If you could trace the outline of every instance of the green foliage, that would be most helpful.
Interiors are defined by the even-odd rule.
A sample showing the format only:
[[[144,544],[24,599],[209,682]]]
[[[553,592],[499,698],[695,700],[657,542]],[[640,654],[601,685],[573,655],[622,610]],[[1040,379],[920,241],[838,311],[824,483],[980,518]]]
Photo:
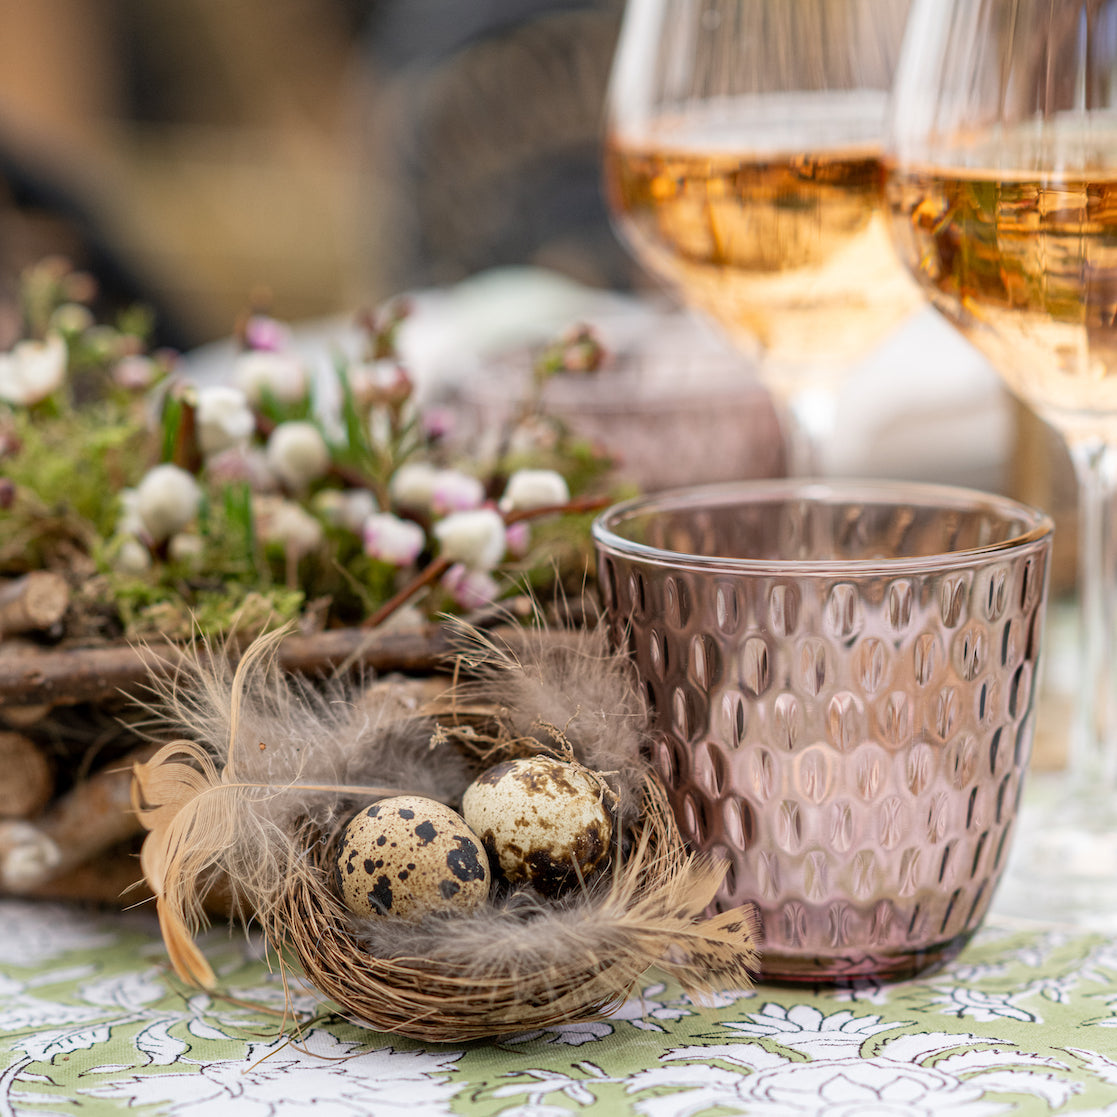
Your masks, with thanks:
[[[64,411],[50,421],[40,421],[25,411],[12,415],[13,430],[22,449],[4,461],[4,474],[18,487],[33,491],[40,507],[55,515],[80,517],[102,536],[110,533],[116,518],[119,491],[138,482],[150,459],[150,439],[140,415],[123,412],[105,400],[84,408]]]

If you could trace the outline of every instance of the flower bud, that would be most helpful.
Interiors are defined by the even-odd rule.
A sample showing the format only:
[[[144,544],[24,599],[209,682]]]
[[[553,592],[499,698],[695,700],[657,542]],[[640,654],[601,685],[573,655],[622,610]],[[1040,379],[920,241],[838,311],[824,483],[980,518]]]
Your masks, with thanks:
[[[500,562],[504,555],[506,543],[504,522],[500,514],[491,507],[468,511],[456,512],[435,524],[434,533],[440,545],[442,556],[452,562],[460,562],[473,569],[490,570]]]
[[[453,469],[438,470],[434,477],[430,494],[430,509],[436,515],[444,515],[451,512],[464,511],[478,508],[484,503],[485,489],[481,481],[474,477]]]
[[[315,550],[323,541],[324,533],[321,523],[298,504],[280,497],[257,502],[256,515],[257,532],[264,541],[281,545],[288,554],[301,557]]]
[[[566,481],[557,471],[543,469],[521,469],[512,474],[498,505],[503,512],[520,511],[563,505],[569,502],[570,496]]]
[[[364,409],[375,406],[394,407],[402,406],[412,395],[414,388],[413,382],[404,369],[395,360],[383,359],[350,366],[347,371],[347,378],[355,404]]]
[[[260,406],[266,393],[270,394],[279,402],[289,404],[301,402],[306,396],[308,389],[308,379],[303,365],[293,355],[262,349],[245,351],[237,356],[233,368],[233,378],[235,385],[242,389],[253,406]]]
[[[154,467],[144,476],[136,490],[135,509],[143,523],[147,535],[155,542],[160,542],[189,524],[197,513],[201,498],[200,490],[192,475],[176,465],[168,463]]]
[[[116,385],[130,391],[143,391],[154,383],[160,371],[156,362],[149,357],[138,355],[129,355],[120,359],[113,368],[112,378]]]
[[[266,451],[268,465],[278,478],[292,489],[300,491],[326,474],[330,464],[330,452],[320,432],[314,424],[304,421],[290,421],[277,426],[268,440]]]
[[[9,353],[0,354],[0,399],[19,406],[31,406],[43,401],[56,391],[64,383],[68,361],[68,350],[60,334],[53,333],[44,341],[27,340],[17,343]]]
[[[288,347],[290,343],[290,331],[285,324],[267,315],[253,314],[246,321],[244,327],[244,341],[249,350],[259,351],[278,352]]]
[[[247,442],[255,429],[256,421],[244,392],[240,388],[219,385],[200,388],[197,393],[195,408],[195,418],[199,446],[204,456],[209,457]]]
[[[365,521],[379,510],[377,502],[373,494],[368,489],[353,489],[342,491],[334,489],[326,489],[316,495],[313,501],[314,511],[329,524],[343,528],[355,534],[361,534]]]
[[[146,546],[134,537],[130,536],[121,540],[115,550],[112,557],[112,566],[121,573],[138,575],[147,571],[152,566],[152,560],[150,552]]]
[[[259,449],[243,445],[237,445],[207,458],[205,465],[207,478],[220,485],[247,483],[255,492],[271,492],[278,487],[277,479],[269,467],[265,453]]]
[[[191,533],[181,532],[170,537],[167,550],[168,557],[173,561],[185,564],[198,564],[203,557],[205,549],[205,543],[201,536]]]
[[[523,558],[528,554],[531,543],[531,525],[525,521],[520,521],[506,526],[506,546],[508,554],[515,558]]]
[[[401,465],[393,475],[389,483],[389,493],[393,502],[401,507],[416,510],[430,510],[433,490],[439,471],[429,463],[417,462]]]
[[[383,512],[373,514],[366,519],[363,529],[364,551],[372,557],[396,566],[407,566],[413,563],[426,545],[425,534],[420,526],[412,521],[402,519],[391,513]]]
[[[441,581],[443,586],[461,608],[471,610],[484,607],[496,599],[500,591],[500,586],[487,571],[471,569],[463,564],[455,564],[446,572]]]

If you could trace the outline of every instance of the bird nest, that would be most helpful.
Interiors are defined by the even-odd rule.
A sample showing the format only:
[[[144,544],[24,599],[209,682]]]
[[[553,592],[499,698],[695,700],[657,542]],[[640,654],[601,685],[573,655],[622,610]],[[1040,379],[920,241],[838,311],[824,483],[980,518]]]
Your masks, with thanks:
[[[317,990],[359,1024],[428,1041],[457,1042],[606,1016],[624,1002],[647,969],[658,966],[693,994],[747,985],[756,963],[754,920],[748,908],[710,915],[724,868],[687,850],[668,808],[665,793],[645,759],[649,721],[627,658],[611,653],[601,630],[540,634],[513,647],[462,625],[456,651],[460,678],[436,704],[411,702],[406,684],[384,681],[359,689],[341,681],[323,690],[281,671],[274,656],[283,634],[265,636],[250,647],[233,672],[222,656],[210,656],[159,684],[151,709],[160,725],[185,734],[135,769],[135,806],[148,832],[140,862],[155,898],[170,959],[182,980],[211,988],[217,979],[193,939],[205,921],[205,901],[215,888],[226,890],[237,913],[259,924],[281,965],[298,967]],[[541,754],[584,765],[606,781],[613,818],[612,855],[603,869],[583,876],[557,898],[496,876],[488,899],[473,911],[429,914],[417,920],[351,912],[343,902],[334,871],[338,845],[347,820],[372,801],[404,791],[457,807],[475,776],[502,760]]]

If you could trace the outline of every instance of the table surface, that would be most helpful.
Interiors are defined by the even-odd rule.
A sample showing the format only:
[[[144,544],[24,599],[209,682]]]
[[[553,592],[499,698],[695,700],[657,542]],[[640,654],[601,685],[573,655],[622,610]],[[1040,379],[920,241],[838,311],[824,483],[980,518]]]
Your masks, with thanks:
[[[844,1117],[911,1114],[963,1117],[1064,1112],[1117,1116],[1117,934],[993,915],[956,962],[920,979],[850,991],[808,991],[763,985],[719,994],[708,1007],[697,1006],[676,987],[649,973],[637,997],[606,1022],[552,1028],[487,1043],[430,1045],[363,1029],[338,1017],[309,990],[294,992],[295,1019],[283,1016],[283,982],[266,964],[260,943],[226,927],[208,932],[203,945],[222,982],[221,998],[185,988],[171,975],[151,911],[113,913],[9,899],[0,901],[0,1115],[134,1113],[156,1115],[301,1115],[312,1101],[316,1116],[401,1113],[559,1117],[598,1104],[608,1113],[663,1117],[733,1114]]]

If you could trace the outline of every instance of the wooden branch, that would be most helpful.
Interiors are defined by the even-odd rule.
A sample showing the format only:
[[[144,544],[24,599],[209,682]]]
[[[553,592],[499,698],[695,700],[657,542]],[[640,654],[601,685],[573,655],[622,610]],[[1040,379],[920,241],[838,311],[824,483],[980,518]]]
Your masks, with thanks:
[[[31,631],[48,629],[62,618],[69,606],[70,590],[62,575],[46,571],[32,571],[22,577],[0,584],[0,637]]]
[[[26,729],[38,724],[50,714],[54,707],[50,704],[32,704],[28,705],[0,705],[0,720],[10,728],[18,730]]]
[[[0,731],[0,819],[29,819],[44,809],[54,794],[54,776],[49,762],[35,743],[21,733]]]
[[[131,803],[132,765],[151,759],[159,745],[143,745],[118,763],[93,775],[55,802],[37,820],[0,823],[0,888],[11,893],[26,893],[97,859],[101,854],[140,832],[141,826]]]
[[[169,674],[183,661],[184,649],[177,644],[165,643],[143,647],[121,646],[73,649],[25,649],[21,655],[0,657],[0,705],[25,706],[31,704],[68,705],[117,697],[122,692],[134,691],[150,681],[152,676]],[[342,666],[365,666],[379,673],[425,674],[448,669],[447,658],[452,649],[444,631],[438,627],[414,631],[381,631],[350,628],[331,630],[311,635],[291,635],[279,648],[279,664],[286,672],[321,673]]]
[[[137,856],[124,846],[31,888],[20,894],[41,899],[60,900],[116,908],[140,905],[152,899],[152,892],[143,879]],[[218,910],[216,914],[228,914],[227,904],[224,911]]]

